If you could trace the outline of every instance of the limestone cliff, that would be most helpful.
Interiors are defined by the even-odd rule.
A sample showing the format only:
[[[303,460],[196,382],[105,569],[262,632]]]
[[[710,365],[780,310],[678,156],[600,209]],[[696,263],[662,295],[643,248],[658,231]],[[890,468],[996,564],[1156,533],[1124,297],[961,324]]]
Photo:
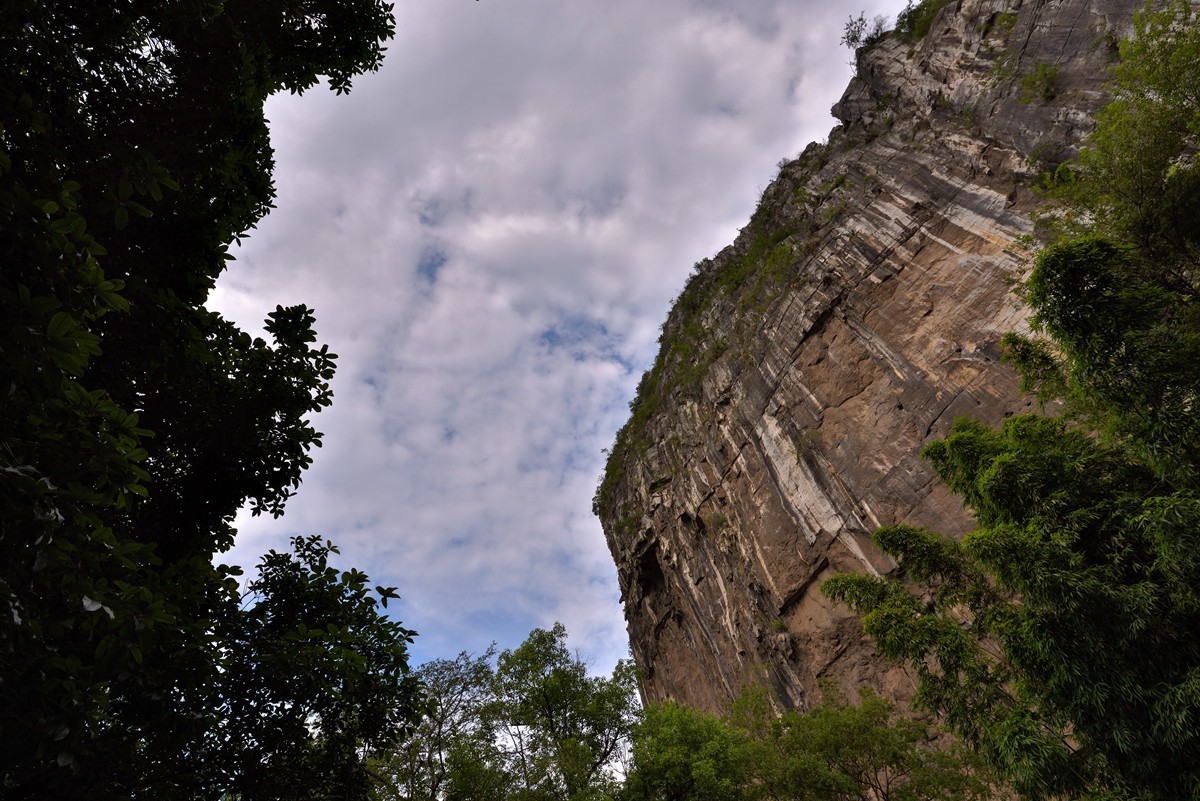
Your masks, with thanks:
[[[888,572],[896,567],[869,542],[876,526],[903,520],[957,534],[967,531],[971,519],[919,458],[920,447],[964,414],[994,422],[1029,405],[997,348],[1002,333],[1026,327],[1026,313],[1013,288],[1027,267],[1037,176],[1073,152],[1105,97],[1103,82],[1140,3],[1122,0],[961,0],[945,7],[919,42],[889,35],[860,55],[857,76],[833,111],[842,125],[782,169],[734,244],[699,265],[666,321],[657,365],[643,379],[630,421],[619,436],[595,503],[617,564],[634,655],[644,672],[644,695],[719,711],[745,684],[770,684],[783,705],[806,706],[824,678],[849,686],[869,684],[902,699],[914,689],[905,671],[878,658],[851,613],[824,600],[818,584],[840,570]]]

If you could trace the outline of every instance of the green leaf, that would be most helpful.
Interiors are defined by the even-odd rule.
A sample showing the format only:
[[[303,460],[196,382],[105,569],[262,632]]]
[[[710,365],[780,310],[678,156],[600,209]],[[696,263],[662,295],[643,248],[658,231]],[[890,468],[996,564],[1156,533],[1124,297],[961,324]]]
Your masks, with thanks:
[[[63,217],[51,221],[48,226],[52,232],[59,234],[69,234],[74,232],[76,225],[75,220],[70,217]]]
[[[153,216],[153,212],[145,206],[133,200],[128,200],[123,204],[123,208],[127,208],[142,217],[149,218]]]
[[[47,334],[52,341],[60,341],[65,340],[78,330],[78,326],[72,315],[66,312],[59,312],[53,315],[47,329]]]

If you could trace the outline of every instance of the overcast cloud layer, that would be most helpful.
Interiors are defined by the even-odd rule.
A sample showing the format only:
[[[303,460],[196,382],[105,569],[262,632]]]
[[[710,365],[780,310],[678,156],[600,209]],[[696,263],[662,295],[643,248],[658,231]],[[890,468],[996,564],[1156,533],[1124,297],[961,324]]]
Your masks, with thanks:
[[[316,309],[319,335],[340,356],[334,405],[315,420],[326,441],[283,519],[241,518],[238,546],[222,559],[251,567],[268,548],[285,549],[292,533],[323,533],[342,546],[344,562],[401,591],[398,618],[419,631],[414,661],[519,644],[533,627],[565,622],[574,645],[605,671],[628,650],[615,573],[590,502],[605,458],[641,373],[653,361],[659,324],[694,263],[730,243],[783,157],[792,157],[835,124],[827,112],[849,80],[848,52],[837,45],[848,10],[815,1],[636,0],[399,0],[396,36],[380,73],[358,79],[349,97],[322,91],[276,98],[267,105],[277,157],[278,207],[244,244],[209,304],[254,332],[274,305],[304,303]],[[877,2],[866,13],[895,12],[900,4]]]

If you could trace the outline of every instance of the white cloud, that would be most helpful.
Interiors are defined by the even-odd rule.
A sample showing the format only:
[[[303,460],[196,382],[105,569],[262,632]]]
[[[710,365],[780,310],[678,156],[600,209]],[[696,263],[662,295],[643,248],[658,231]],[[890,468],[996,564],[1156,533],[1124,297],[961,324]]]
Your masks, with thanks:
[[[244,519],[233,559],[247,565],[292,533],[326,533],[342,546],[345,559],[402,592],[401,619],[419,632],[417,659],[519,643],[531,628],[563,620],[575,643],[605,670],[626,650],[614,571],[589,503],[604,457],[642,369],[652,359],[659,323],[694,263],[732,241],[781,157],[794,155],[834,124],[826,112],[848,80],[847,54],[837,46],[845,13],[820,2],[614,1],[590,4],[527,0],[409,2],[397,6],[398,34],[380,73],[359,78],[348,98],[321,92],[272,99],[268,107],[277,154],[278,207],[243,246],[211,304],[253,330],[275,304],[305,303],[317,309],[319,335],[340,355],[334,406],[316,420],[326,442],[282,520]]]

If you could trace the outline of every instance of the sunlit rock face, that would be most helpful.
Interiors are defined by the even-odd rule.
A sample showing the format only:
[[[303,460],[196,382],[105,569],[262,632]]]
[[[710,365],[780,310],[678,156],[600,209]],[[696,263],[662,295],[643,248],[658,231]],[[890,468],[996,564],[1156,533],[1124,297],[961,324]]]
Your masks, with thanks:
[[[843,125],[782,169],[736,242],[699,268],[665,324],[660,366],[644,382],[639,409],[619,439],[596,504],[618,569],[631,640],[648,701],[674,699],[703,709],[722,710],[744,685],[772,686],[782,706],[807,706],[825,679],[847,687],[870,685],[903,700],[915,690],[909,674],[877,656],[855,617],[820,594],[823,579],[844,571],[890,572],[896,566],[869,541],[874,528],[901,520],[960,535],[972,525],[958,500],[937,483],[918,451],[962,415],[994,422],[1030,407],[1011,369],[1000,361],[998,341],[1005,332],[1027,329],[1026,312],[1013,290],[1029,266],[1038,175],[1075,152],[1104,96],[1106,76],[1141,0],[1018,2],[963,0],[946,6],[921,42],[888,37],[860,56],[858,74],[833,110]]]

